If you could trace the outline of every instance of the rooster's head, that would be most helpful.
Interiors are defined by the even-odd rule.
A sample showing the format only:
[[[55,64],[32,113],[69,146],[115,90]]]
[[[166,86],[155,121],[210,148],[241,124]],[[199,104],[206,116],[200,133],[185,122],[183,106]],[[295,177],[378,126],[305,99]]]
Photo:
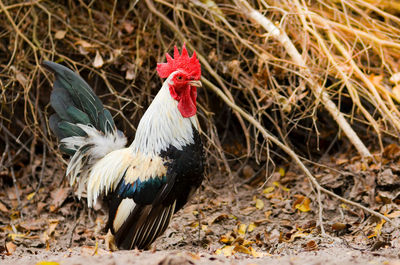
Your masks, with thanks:
[[[174,59],[168,54],[166,54],[167,62],[165,63],[159,63],[157,66],[157,72],[161,78],[168,78],[169,82],[169,90],[172,98],[178,101],[178,108],[183,117],[188,118],[195,115],[197,110],[196,106],[197,88],[201,86],[200,78],[201,76],[201,67],[194,51],[192,57],[189,57],[186,47],[183,45],[181,55],[175,45],[174,50]]]

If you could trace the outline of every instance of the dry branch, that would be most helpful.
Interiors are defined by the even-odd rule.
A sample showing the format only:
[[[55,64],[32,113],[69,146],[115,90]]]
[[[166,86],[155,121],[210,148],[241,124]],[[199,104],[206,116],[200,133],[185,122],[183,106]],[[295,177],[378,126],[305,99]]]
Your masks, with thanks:
[[[254,9],[245,0],[241,0],[236,2],[237,6],[242,9],[244,14],[252,20],[256,21],[259,24],[270,34],[268,35],[279,41],[291,57],[294,63],[298,65],[302,74],[306,77],[305,79],[316,98],[321,100],[324,106],[335,120],[346,135],[349,140],[356,148],[361,156],[368,158],[373,156],[371,154],[364,144],[360,139],[346,120],[343,114],[341,113],[328,94],[315,80],[311,72],[307,66],[304,60],[285,32],[277,27],[273,23],[260,13]]]

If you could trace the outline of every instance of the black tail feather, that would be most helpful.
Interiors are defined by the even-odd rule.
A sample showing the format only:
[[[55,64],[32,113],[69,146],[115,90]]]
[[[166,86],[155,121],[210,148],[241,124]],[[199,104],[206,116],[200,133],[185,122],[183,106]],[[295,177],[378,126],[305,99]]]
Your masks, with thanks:
[[[148,205],[144,206],[140,205],[136,205],[136,207],[129,216],[125,222],[118,231],[115,231],[115,241],[119,249],[130,249],[134,248],[145,249],[149,247],[154,241],[158,237],[165,231],[169,223],[175,208],[175,202],[171,205]]]
[[[54,73],[56,78],[51,95],[50,102],[56,113],[52,115],[49,122],[52,130],[57,136],[60,139],[73,136],[84,136],[87,134],[75,124],[80,124],[89,125],[104,133],[116,131],[115,125],[112,116],[108,110],[104,108],[101,101],[95,94],[91,88],[78,74],[67,68],[59,64],[44,60],[43,65]],[[61,146],[62,151],[73,154],[74,150],[69,150]]]

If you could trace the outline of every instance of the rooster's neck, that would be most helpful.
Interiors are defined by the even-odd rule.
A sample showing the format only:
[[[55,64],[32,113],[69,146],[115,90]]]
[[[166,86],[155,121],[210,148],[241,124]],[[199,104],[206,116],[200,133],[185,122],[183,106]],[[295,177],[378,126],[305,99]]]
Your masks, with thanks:
[[[135,138],[130,147],[135,153],[139,152],[146,155],[153,156],[159,155],[161,151],[165,151],[172,146],[180,150],[185,146],[194,143],[193,136],[193,128],[197,130],[197,124],[196,115],[189,118],[184,118],[179,111],[177,106],[178,102],[171,97],[169,90],[169,84],[174,74],[173,73],[165,80],[162,87],[141,119],[137,129]]]

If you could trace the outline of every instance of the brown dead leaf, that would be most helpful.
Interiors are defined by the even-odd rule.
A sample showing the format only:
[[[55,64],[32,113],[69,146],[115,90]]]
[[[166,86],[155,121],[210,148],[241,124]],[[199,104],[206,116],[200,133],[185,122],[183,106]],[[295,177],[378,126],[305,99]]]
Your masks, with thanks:
[[[335,160],[336,164],[337,165],[341,165],[346,164],[350,161],[348,159],[344,158],[339,158]]]
[[[0,201],[0,210],[1,212],[8,213],[9,211],[7,207]]]
[[[218,223],[224,220],[229,219],[229,216],[226,214],[217,214],[215,217],[215,214],[212,218],[211,216],[209,223],[208,221],[208,225],[210,225],[214,223]]]
[[[222,243],[226,244],[230,244],[236,239],[230,234],[225,234],[227,235],[223,235],[221,236],[219,241]]]
[[[46,231],[40,236],[42,242],[46,244],[46,249],[49,250],[50,248],[50,241],[54,240],[55,235],[54,237],[55,230],[59,222],[59,220],[55,219],[49,219],[48,222],[48,227]]]
[[[400,216],[400,210],[396,210],[398,211],[395,211],[387,215],[388,218],[396,218]]]
[[[311,210],[310,208],[310,204],[311,200],[309,198],[298,194],[293,196],[297,198],[297,199],[293,204],[292,208],[300,210],[302,212],[307,212]]]
[[[125,20],[122,24],[124,30],[129,34],[131,34],[133,31],[134,30],[134,26],[132,22],[128,20]]]
[[[383,156],[386,158],[390,159],[394,159],[400,156],[400,146],[396,144],[392,143],[394,144],[390,144],[384,148]]]
[[[233,250],[236,252],[242,253],[246,254],[251,255],[251,251],[246,247],[242,245],[236,245]]]
[[[388,186],[395,185],[400,182],[399,176],[395,174],[393,174],[393,171],[389,168],[388,168],[384,170],[384,171],[377,174],[377,181],[378,185],[383,186]]]
[[[30,231],[37,231],[43,229],[45,225],[45,220],[41,219],[37,219],[39,220],[32,220],[26,221],[22,223],[19,224],[19,226],[25,230]]]
[[[318,244],[313,240],[308,241],[305,245],[304,243],[303,248],[307,251],[311,251],[318,250]]]
[[[133,64],[128,64],[128,66],[126,72],[125,79],[128,80],[133,80],[135,77],[136,76],[135,71],[135,65]]]
[[[15,251],[17,247],[14,243],[10,241],[11,242],[7,242],[6,245],[7,252],[11,254],[14,252],[15,252]]]
[[[245,165],[243,168],[242,173],[244,178],[247,179],[253,176],[255,173],[254,169],[249,165]]]
[[[94,58],[93,66],[96,68],[100,68],[104,65],[104,61],[98,50],[96,52],[95,60]]]
[[[49,210],[52,212],[59,208],[64,202],[68,196],[69,194],[70,188],[58,188],[58,189],[52,192],[51,195],[52,201],[51,209]]]
[[[47,204],[43,202],[39,202],[37,203],[37,207],[36,211],[37,209],[37,214],[40,214],[44,208],[46,205],[47,207]]]
[[[332,224],[332,227],[331,227],[333,231],[338,231],[336,232],[342,231],[351,227],[351,225],[350,224],[346,224],[337,222],[337,223]]]
[[[73,44],[81,46],[84,48],[94,48],[98,46],[93,44],[92,44],[84,40],[79,40],[77,41]]]
[[[269,254],[261,253],[262,252],[257,252],[254,248],[250,246],[248,249],[250,250],[252,256],[256,258],[258,258],[262,257],[266,255],[270,255]]]
[[[62,30],[58,30],[55,34],[55,39],[59,39],[60,40],[64,38],[67,32],[68,31]]]
[[[0,256],[8,256],[12,254],[8,252],[5,246],[1,246],[0,244]]]
[[[297,231],[294,233],[290,233],[292,232],[286,233],[281,233],[279,240],[281,242],[293,242],[295,239],[304,237],[308,236],[308,233],[306,233],[303,231]]]

